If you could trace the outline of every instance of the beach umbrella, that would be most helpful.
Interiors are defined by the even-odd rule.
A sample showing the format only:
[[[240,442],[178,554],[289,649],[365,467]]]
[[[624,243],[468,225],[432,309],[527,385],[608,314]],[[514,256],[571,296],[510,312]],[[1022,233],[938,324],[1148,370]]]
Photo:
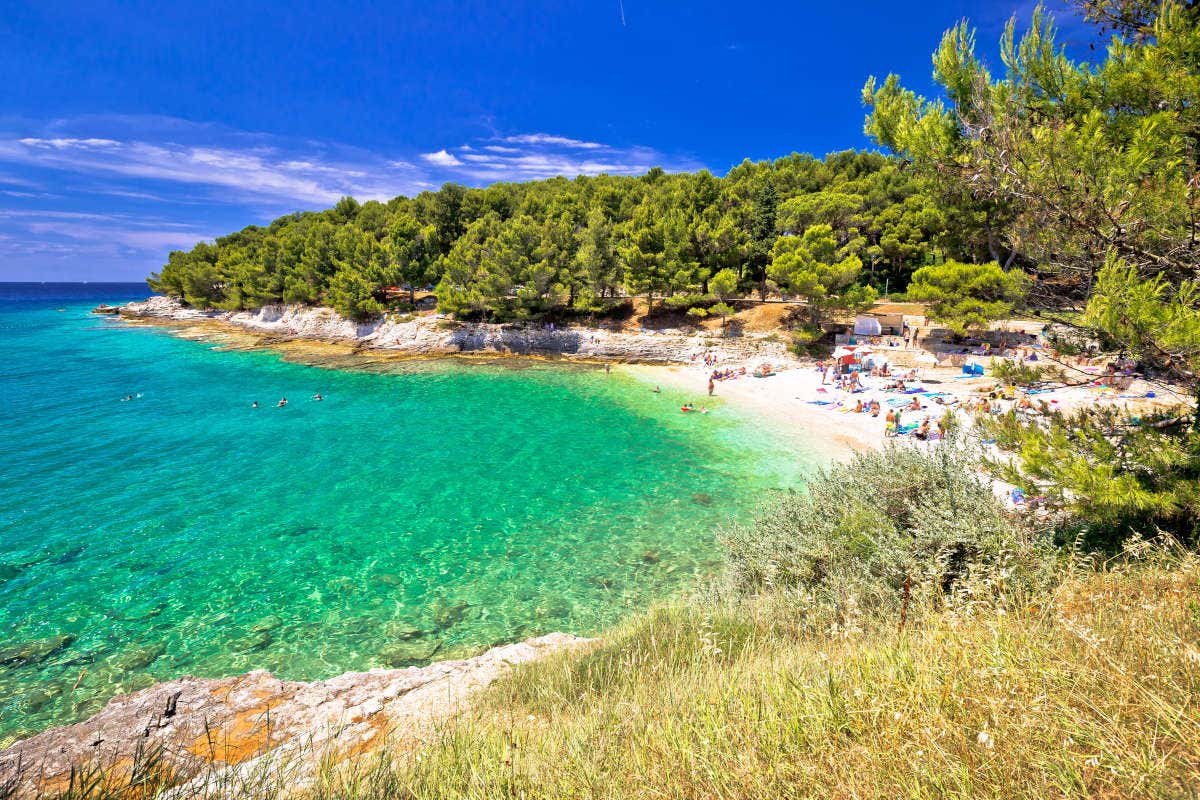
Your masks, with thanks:
[[[832,357],[836,359],[840,359],[844,356],[853,354],[854,349],[841,346],[833,350]]]

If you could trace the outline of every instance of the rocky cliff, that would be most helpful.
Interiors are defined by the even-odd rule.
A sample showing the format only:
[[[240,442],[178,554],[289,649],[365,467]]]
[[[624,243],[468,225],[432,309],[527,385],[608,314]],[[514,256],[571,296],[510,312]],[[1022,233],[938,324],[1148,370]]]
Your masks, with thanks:
[[[519,324],[462,323],[436,316],[394,317],[358,324],[328,308],[301,306],[267,306],[254,311],[228,312],[196,310],[167,297],[153,297],[143,302],[131,303],[120,310],[125,318],[182,323],[210,322],[271,336],[348,343],[366,349],[386,350],[409,355],[500,354],[546,355],[585,360],[612,360],[642,363],[688,363],[710,351],[727,361],[744,361],[756,358],[775,361],[789,358],[782,341],[763,335],[719,335],[713,332],[678,329],[627,331],[582,327],[555,327]]]

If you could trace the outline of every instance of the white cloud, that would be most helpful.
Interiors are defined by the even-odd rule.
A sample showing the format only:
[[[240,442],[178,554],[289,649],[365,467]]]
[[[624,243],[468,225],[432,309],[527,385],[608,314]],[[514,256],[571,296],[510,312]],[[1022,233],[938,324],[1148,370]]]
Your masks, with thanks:
[[[641,174],[656,164],[670,170],[694,170],[703,166],[691,159],[670,156],[646,147],[618,147],[562,136],[540,133],[503,136],[499,140],[508,144],[484,144],[477,149],[470,144],[438,150],[438,163],[461,180],[478,183],[531,180],[560,176],[611,174],[624,175]]]
[[[698,161],[644,147],[621,147],[545,132],[494,135],[420,152],[416,150],[374,151],[326,142],[299,140],[167,118],[107,116],[55,120],[38,129],[0,130],[0,197],[16,208],[0,210],[0,271],[9,276],[18,268],[37,275],[42,258],[57,259],[66,274],[77,274],[84,262],[90,269],[130,275],[162,265],[169,249],[191,247],[196,241],[299,209],[328,207],[347,194],[362,201],[417,194],[448,179],[471,185],[564,176],[642,173],[655,164],[671,171],[698,169]]]
[[[137,226],[128,228],[63,222],[35,222],[28,225],[29,232],[42,236],[51,234],[86,243],[113,243],[137,251],[164,252],[175,249],[190,249],[201,239],[212,240],[212,236],[188,230],[168,229],[158,230]]]
[[[203,145],[127,140],[68,138],[47,139],[28,137],[17,139],[0,139],[0,161],[89,176],[113,176],[132,182],[131,191],[141,191],[149,180],[204,187],[220,191],[217,202],[268,202],[272,207],[327,206],[346,194],[365,200],[384,200],[413,190],[425,177],[410,165],[356,152],[349,157],[322,158],[318,155],[299,157],[278,146],[241,147],[222,145]]]
[[[119,142],[110,139],[96,138],[52,138],[48,139],[28,137],[19,140],[21,144],[35,148],[49,148],[58,149],[81,148],[98,149],[119,146]]]
[[[189,224],[155,217],[142,217],[130,214],[51,210],[0,210],[0,225],[5,229],[0,235],[0,255],[17,258],[34,257],[50,257],[60,259],[103,259],[127,262],[131,259],[144,264],[149,268],[164,261],[167,251],[175,249],[189,249],[201,240],[212,240],[211,232]]]
[[[606,146],[598,143],[543,133],[534,133],[532,134],[523,134],[504,137],[503,141],[515,144],[540,145],[553,145],[571,148],[586,149],[598,149]]]
[[[461,165],[461,161],[445,149],[440,150],[432,153],[427,153],[421,154],[421,158],[427,162],[440,167],[452,167]]]

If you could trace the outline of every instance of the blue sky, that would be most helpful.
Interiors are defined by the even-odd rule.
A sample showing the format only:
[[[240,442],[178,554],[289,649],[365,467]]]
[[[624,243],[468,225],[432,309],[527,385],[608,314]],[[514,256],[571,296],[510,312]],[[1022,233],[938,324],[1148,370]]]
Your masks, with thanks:
[[[865,146],[860,90],[867,76],[898,72],[910,87],[931,93],[930,55],[944,29],[965,15],[978,26],[981,48],[990,54],[1009,14],[1028,20],[1032,2],[992,3],[975,1],[816,3],[583,1],[282,3],[226,2],[9,2],[0,26],[0,280],[138,280],[162,264],[168,251],[296,210],[329,207],[340,195],[384,199],[457,181],[468,185],[597,172],[637,174],[656,164],[673,171],[706,168],[721,175],[739,161]],[[1067,39],[1079,44],[1092,35],[1061,16]]]

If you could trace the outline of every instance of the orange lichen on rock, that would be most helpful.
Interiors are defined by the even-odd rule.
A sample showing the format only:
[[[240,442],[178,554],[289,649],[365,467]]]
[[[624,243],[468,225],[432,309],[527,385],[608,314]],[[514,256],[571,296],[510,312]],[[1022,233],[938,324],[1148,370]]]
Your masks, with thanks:
[[[194,755],[213,763],[238,764],[252,757],[261,755],[280,741],[278,736],[273,744],[270,722],[270,703],[265,703],[237,713],[218,728],[210,728],[185,748]]]
[[[425,667],[349,673],[324,681],[305,683],[282,681],[263,670],[217,681],[188,677],[115,698],[100,712],[82,723],[50,730],[0,751],[0,787],[10,788],[8,800],[62,794],[83,780],[106,788],[106,796],[140,798],[180,784],[180,797],[192,792],[218,797],[222,786],[240,784],[228,776],[274,775],[286,763],[288,788],[295,788],[314,778],[319,763],[326,757],[339,762],[377,751],[396,727],[410,732],[457,711],[470,694],[519,664],[586,641],[562,634],[553,634],[495,648],[472,659],[438,662]]]

